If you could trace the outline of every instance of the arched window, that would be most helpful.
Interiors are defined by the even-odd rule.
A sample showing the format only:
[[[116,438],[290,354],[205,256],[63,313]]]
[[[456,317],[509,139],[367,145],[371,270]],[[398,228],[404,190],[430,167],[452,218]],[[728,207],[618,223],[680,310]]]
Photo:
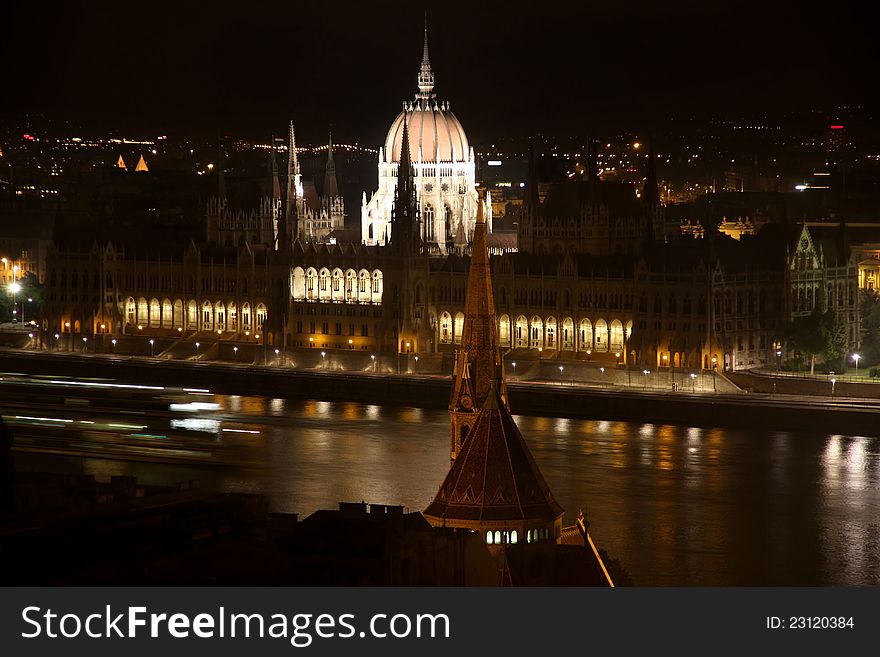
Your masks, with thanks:
[[[424,225],[423,237],[424,241],[429,242],[435,241],[434,228],[434,209],[430,203],[426,204],[422,212],[422,217]]]
[[[516,530],[512,530],[510,537],[510,542],[515,545],[518,541],[518,534]]]
[[[126,304],[126,318],[127,324],[134,325],[136,322],[136,305],[134,299],[131,297],[129,297]]]
[[[317,298],[317,271],[313,268],[309,268],[306,274],[306,299],[311,300]]]
[[[301,300],[306,298],[306,282],[304,270],[300,267],[294,267],[291,273],[291,294],[294,299]]]
[[[609,350],[608,341],[608,326],[604,319],[599,318],[596,322],[595,329],[595,349],[599,352],[606,352]]]
[[[556,349],[556,318],[551,316],[547,318],[545,325],[545,344],[548,349]]]
[[[562,348],[564,350],[570,351],[574,349],[574,328],[573,321],[569,316],[563,320],[562,327],[562,334],[561,338]]]
[[[499,544],[501,543],[501,534],[499,530],[494,531],[494,543]]]
[[[460,312],[455,315],[454,332],[454,341],[457,345],[461,343],[463,329],[464,319],[464,314]]]
[[[516,318],[515,331],[515,348],[526,348],[528,345],[528,324],[527,320],[523,315]]]
[[[448,344],[452,342],[452,320],[451,315],[447,312],[442,312],[440,319],[440,332],[439,339],[441,344]]]
[[[499,319],[499,344],[504,347],[510,347],[510,319],[508,315],[504,314]]]
[[[535,316],[531,319],[530,326],[530,348],[534,349],[543,348],[543,322],[540,317]]]
[[[486,540],[488,544],[493,544],[493,532],[489,529],[486,533]]]
[[[345,272],[345,301],[352,301],[356,300],[357,280],[357,275],[355,271],[350,269]]]

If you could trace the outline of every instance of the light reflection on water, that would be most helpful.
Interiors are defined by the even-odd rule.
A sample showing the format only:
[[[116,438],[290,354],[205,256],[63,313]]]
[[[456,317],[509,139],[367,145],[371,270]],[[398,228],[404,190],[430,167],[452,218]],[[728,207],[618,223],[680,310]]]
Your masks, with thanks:
[[[880,583],[880,441],[876,438],[800,434],[517,416],[516,420],[556,498],[565,509],[568,523],[581,508],[588,514],[594,539],[625,567],[638,585],[875,585]],[[197,479],[203,489],[263,493],[275,511],[298,512],[302,517],[319,508],[335,508],[339,500],[402,504],[409,510],[423,510],[432,499],[449,467],[449,415],[443,411],[343,403],[218,396],[218,401],[241,421],[262,430],[258,441],[224,434],[224,440],[239,440],[262,468],[210,468],[174,465],[163,466],[87,459],[81,468],[97,475],[134,474],[146,481]]]

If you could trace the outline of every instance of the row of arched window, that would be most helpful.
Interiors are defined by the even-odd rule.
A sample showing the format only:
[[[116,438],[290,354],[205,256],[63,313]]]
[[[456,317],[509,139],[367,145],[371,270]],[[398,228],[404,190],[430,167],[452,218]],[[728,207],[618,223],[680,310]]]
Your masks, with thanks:
[[[486,535],[486,540],[487,544],[515,544],[519,541],[519,536],[516,530],[509,531],[505,530],[487,530]],[[547,527],[542,529],[531,529],[526,531],[526,539],[527,543],[534,543],[550,539],[550,531]]]
[[[498,334],[499,344],[503,347],[542,349],[560,349],[564,351],[579,351],[614,352],[623,350],[632,333],[632,321],[623,322],[617,318],[607,322],[602,318],[596,319],[594,324],[589,318],[580,319],[576,331],[574,320],[570,317],[563,318],[560,322],[554,315],[543,319],[537,316],[528,319],[524,316],[518,316],[513,323],[507,314],[502,314],[498,321]],[[453,318],[450,313],[444,311],[439,318],[439,343],[444,344],[460,343],[463,330],[464,314],[460,312]]]
[[[357,272],[353,269],[343,270],[338,268],[331,270],[327,268],[322,269],[294,267],[291,272],[290,288],[293,299],[300,301],[363,303],[378,304],[382,302],[383,290],[383,275],[380,269],[369,271],[363,268]]]
[[[199,306],[195,300],[191,300],[187,303],[185,313],[183,300],[177,299],[173,301],[167,298],[161,301],[155,298],[148,301],[143,297],[136,299],[129,297],[126,302],[125,315],[127,325],[154,328],[221,331],[236,332],[254,331],[256,333],[261,332],[267,316],[267,308],[264,303],[259,303],[254,306],[247,302],[240,305],[233,302],[225,303],[221,301],[213,302],[206,300]]]

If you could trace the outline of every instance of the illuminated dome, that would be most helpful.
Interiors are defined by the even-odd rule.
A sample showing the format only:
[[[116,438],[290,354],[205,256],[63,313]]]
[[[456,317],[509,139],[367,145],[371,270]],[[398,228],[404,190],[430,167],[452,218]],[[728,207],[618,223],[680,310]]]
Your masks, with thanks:
[[[413,160],[418,161],[420,152],[422,162],[463,162],[468,159],[469,147],[467,138],[459,121],[448,108],[448,103],[444,104],[427,99],[418,99],[399,114],[392,124],[385,142],[385,152],[392,162],[398,162],[400,156],[404,117],[406,117],[408,128],[410,153]]]
[[[393,224],[393,213],[405,125],[407,134],[413,181],[419,207],[418,228],[426,251],[445,255],[454,243],[465,244],[473,234],[478,202],[476,187],[476,164],[473,149],[458,118],[452,113],[448,102],[438,101],[434,92],[434,75],[429,58],[426,26],[422,60],[417,79],[418,90],[413,100],[407,101],[392,123],[378,154],[378,188],[369,200],[363,195],[361,210],[361,231],[363,244],[381,246],[389,243]],[[486,219],[491,232],[491,212]]]

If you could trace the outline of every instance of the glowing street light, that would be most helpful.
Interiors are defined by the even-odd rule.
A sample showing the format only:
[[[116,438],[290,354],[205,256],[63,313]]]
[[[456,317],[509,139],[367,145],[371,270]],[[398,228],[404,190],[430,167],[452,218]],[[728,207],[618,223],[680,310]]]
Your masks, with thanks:
[[[234,360],[238,361],[237,360],[237,355],[238,347],[236,346],[233,347],[234,355]]]
[[[419,356],[415,354],[414,358],[415,364],[415,368],[417,374],[418,372],[418,366]]]
[[[648,376],[650,373],[650,371],[646,369],[644,369],[643,372],[645,379],[644,378],[645,383],[644,386],[646,389],[647,385]]]
[[[560,379],[562,380],[563,375],[564,367],[560,365],[558,368],[560,373]]]
[[[200,342],[196,341],[198,342],[195,342],[195,346],[197,351],[197,361],[199,358],[200,352],[199,354],[200,348]]]
[[[276,358],[276,366],[278,363],[279,359],[280,349],[276,348],[274,351]]]
[[[620,363],[620,353],[619,351],[615,353],[615,354],[617,361],[617,363],[615,364],[619,365]]]
[[[83,353],[85,353],[87,349],[87,345],[88,339],[87,337],[83,337],[82,339],[83,343]]]
[[[348,343],[350,351],[352,348],[353,350],[353,341],[350,337],[350,339],[348,339]]]
[[[117,341],[115,338],[111,340],[113,351],[114,355],[116,352],[116,347]]]
[[[835,377],[830,379],[831,385],[831,396],[833,399],[834,395],[834,393],[836,381]]]
[[[374,373],[376,370],[376,356],[373,354],[371,354],[371,359]]]
[[[149,343],[151,347],[151,357],[155,356],[154,355],[154,339],[150,339],[149,342]]]
[[[858,374],[858,363],[861,357],[859,353],[853,353],[852,358],[855,363],[855,371],[856,377]]]
[[[695,392],[695,384],[696,374],[692,372],[691,374],[690,372],[690,377],[692,381],[692,392]]]

